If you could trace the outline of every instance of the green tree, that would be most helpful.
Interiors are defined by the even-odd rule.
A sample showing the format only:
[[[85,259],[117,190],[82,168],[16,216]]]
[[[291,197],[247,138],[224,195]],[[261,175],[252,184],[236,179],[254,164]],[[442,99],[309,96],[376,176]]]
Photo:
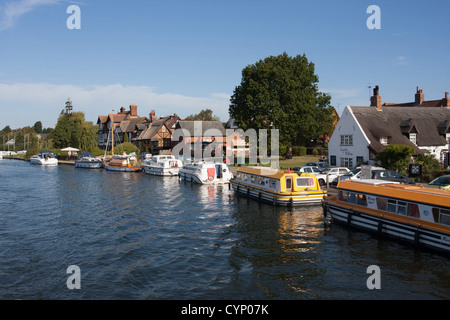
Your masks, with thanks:
[[[97,139],[96,128],[92,122],[86,122],[84,112],[67,112],[67,108],[65,112],[61,112],[56,125],[52,133],[53,147],[60,149],[67,147],[72,147],[77,148],[83,151],[89,151],[97,146]]]
[[[7,134],[12,132],[12,130],[8,124],[2,131],[2,133]]]
[[[313,63],[309,62],[305,55],[301,56],[291,57],[284,53],[282,55],[269,57],[243,69],[241,84],[236,87],[230,101],[229,113],[235,120],[237,125],[244,130],[251,129],[279,129],[280,144],[286,146],[302,145],[304,146],[321,135],[331,133],[333,129],[332,124],[332,113],[334,109],[330,104],[331,100],[330,95],[319,92],[318,87],[318,77],[315,73],[315,67]]]
[[[405,145],[388,145],[382,152],[376,155],[376,159],[380,164],[383,167],[390,170],[394,170],[403,174],[406,174],[407,168],[411,158],[415,151],[413,147]]]
[[[43,132],[43,128],[42,123],[41,121],[37,121],[34,125],[33,127],[35,132],[37,133],[41,133]]]
[[[189,120],[206,121],[218,121],[220,120],[218,116],[214,116],[213,113],[214,112],[210,109],[203,109],[197,114],[192,114],[189,116],[185,118],[185,120]]]

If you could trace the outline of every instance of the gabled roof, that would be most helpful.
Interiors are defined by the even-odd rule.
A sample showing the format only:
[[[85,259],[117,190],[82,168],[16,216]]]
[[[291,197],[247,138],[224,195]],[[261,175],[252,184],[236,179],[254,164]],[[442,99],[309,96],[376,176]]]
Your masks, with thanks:
[[[224,137],[226,135],[226,131],[221,121],[194,121],[182,120],[184,121],[179,121],[177,124],[177,128],[184,129],[188,131],[191,137],[195,136],[199,136],[198,135],[200,132],[194,132],[195,127],[196,128],[200,128],[201,125],[201,135],[202,136],[214,136],[214,134],[211,135],[211,132],[207,132],[208,130],[213,129],[219,130]],[[204,134],[207,133],[206,135]]]
[[[372,107],[349,107],[370,141],[370,148],[376,152],[380,152],[386,147],[379,140],[386,136],[389,140],[389,144],[399,144],[410,145],[418,152],[422,152],[418,147],[447,145],[444,133],[448,132],[450,121],[450,108],[408,107],[392,107],[384,106],[382,110]],[[417,146],[409,140],[409,133],[417,133],[416,141]]]
[[[150,125],[147,129],[142,132],[136,140],[152,140],[155,136],[160,130],[162,126],[166,127],[169,133],[171,133],[170,129],[166,126],[167,119],[164,119],[153,122]]]
[[[134,132],[137,127],[137,125],[141,124],[147,119],[145,118],[131,118],[133,119],[125,120],[120,122],[120,128],[122,132]]]

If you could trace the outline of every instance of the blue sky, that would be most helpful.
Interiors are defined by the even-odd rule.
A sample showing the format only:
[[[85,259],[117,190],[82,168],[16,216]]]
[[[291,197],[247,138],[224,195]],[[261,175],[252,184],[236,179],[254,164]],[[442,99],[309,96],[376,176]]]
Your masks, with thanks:
[[[187,0],[183,1],[25,0],[0,0],[0,107],[3,115],[0,119],[0,130],[8,124],[13,128],[33,125],[37,121],[42,121],[45,127],[54,127],[68,97],[73,102],[74,110],[84,112],[88,121],[96,122],[98,115],[105,115],[137,103],[139,115],[145,116],[155,109],[157,116],[176,113],[183,117],[209,107],[225,122],[228,118],[229,99],[235,87],[240,85],[242,69],[268,56],[286,53],[291,56],[304,53],[316,67],[320,90],[332,94],[332,104],[341,112],[346,105],[369,105],[370,93],[368,86],[379,85],[384,102],[404,102],[413,100],[416,86],[420,86],[428,100],[441,99],[446,91],[450,91],[450,79],[447,74],[450,69],[449,24],[450,1],[442,0],[420,1],[397,1],[333,0],[311,1],[260,0],[220,1]],[[78,5],[81,11],[81,30],[68,30],[66,23],[70,15],[66,11],[69,5]],[[381,30],[369,30],[365,22],[372,15],[365,12],[370,5],[378,5],[381,12]]]

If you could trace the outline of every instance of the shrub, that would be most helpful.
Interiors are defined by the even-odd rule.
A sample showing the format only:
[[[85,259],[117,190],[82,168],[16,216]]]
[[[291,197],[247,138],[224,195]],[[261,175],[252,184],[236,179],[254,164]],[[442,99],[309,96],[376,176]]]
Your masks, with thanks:
[[[128,142],[124,142],[124,143],[118,145],[114,147],[114,154],[121,154],[124,152],[128,154],[130,154],[133,152],[135,152],[137,156],[138,154],[139,156],[140,152],[139,148],[134,145],[133,144]]]

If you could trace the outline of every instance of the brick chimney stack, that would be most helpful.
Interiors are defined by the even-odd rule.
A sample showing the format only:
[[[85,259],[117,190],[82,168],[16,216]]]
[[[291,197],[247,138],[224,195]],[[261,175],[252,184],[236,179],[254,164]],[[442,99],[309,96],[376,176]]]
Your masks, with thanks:
[[[450,108],[450,100],[448,96],[448,92],[445,92],[444,105],[444,107]]]
[[[154,122],[156,119],[156,115],[155,110],[152,110],[150,114],[149,113],[149,117],[150,123]]]
[[[418,105],[422,104],[422,103],[424,100],[424,95],[422,90],[420,88],[420,91],[418,86],[417,89],[415,96],[415,104]]]
[[[132,104],[131,106],[130,104],[130,116],[137,116],[137,106],[136,104]]]
[[[378,85],[374,88],[373,92],[373,96],[371,98],[371,107],[376,107],[380,112],[382,109],[382,98],[379,94],[379,87]]]

